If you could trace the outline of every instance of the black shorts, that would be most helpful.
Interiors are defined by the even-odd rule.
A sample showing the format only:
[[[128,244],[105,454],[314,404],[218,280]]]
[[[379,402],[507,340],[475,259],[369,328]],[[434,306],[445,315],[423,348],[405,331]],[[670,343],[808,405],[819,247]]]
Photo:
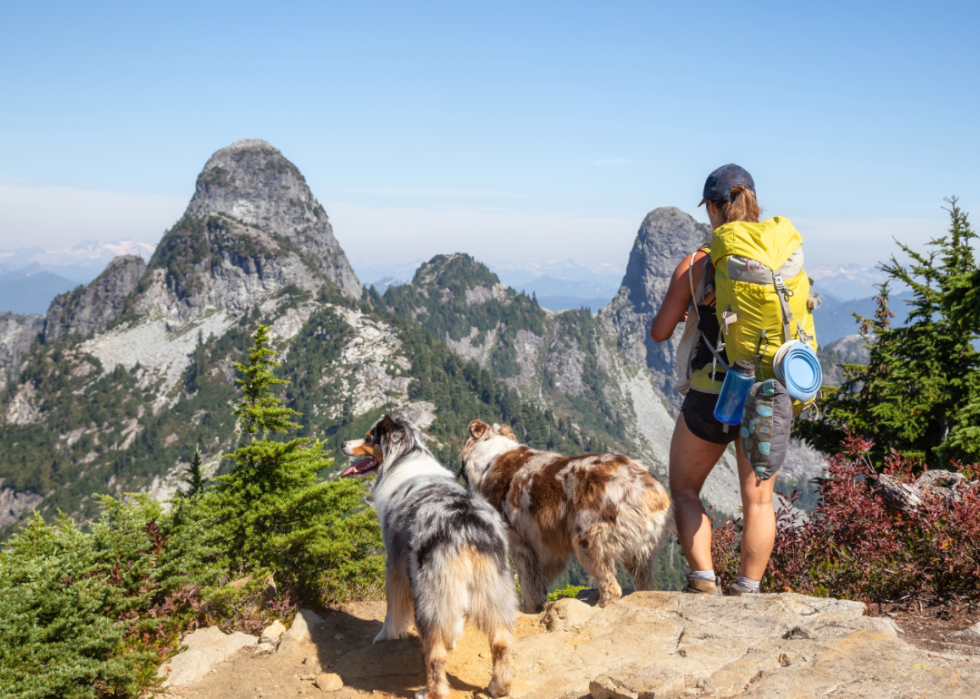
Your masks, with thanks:
[[[696,390],[690,389],[682,404],[681,411],[688,429],[698,438],[713,444],[726,445],[735,441],[739,436],[740,425],[733,425],[727,426],[715,418],[713,412],[718,398],[717,394],[704,393]]]

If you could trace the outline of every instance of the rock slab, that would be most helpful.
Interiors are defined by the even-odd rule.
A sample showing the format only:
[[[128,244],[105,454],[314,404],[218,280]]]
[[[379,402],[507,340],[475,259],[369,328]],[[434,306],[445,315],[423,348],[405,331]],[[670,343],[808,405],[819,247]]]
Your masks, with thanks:
[[[242,648],[255,646],[259,643],[257,637],[238,632],[226,635],[216,626],[196,630],[185,637],[182,644],[188,648],[159,667],[158,676],[165,678],[163,687],[183,687],[192,684],[201,679],[216,665],[228,659]]]
[[[892,698],[942,696],[946,699],[976,697],[980,686],[980,665],[975,659],[937,656],[903,642],[899,628],[889,620],[867,617],[863,603],[788,594],[714,598],[678,593],[636,592],[601,609],[586,610],[587,603],[569,598],[548,605],[540,621],[551,631],[521,638],[514,647],[515,699],[546,699],[591,696],[595,699],[660,699],[680,696],[790,698],[870,696]]]

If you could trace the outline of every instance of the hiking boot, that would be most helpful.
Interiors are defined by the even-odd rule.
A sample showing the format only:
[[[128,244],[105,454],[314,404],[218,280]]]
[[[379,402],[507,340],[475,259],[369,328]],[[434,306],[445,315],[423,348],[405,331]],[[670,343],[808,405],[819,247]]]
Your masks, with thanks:
[[[694,578],[689,575],[687,584],[683,589],[683,593],[706,594],[712,596],[716,596],[721,595],[720,584],[720,578],[712,581]]]
[[[759,590],[754,590],[740,586],[737,582],[736,582],[729,585],[727,592],[728,596],[737,596],[753,594],[759,594]]]

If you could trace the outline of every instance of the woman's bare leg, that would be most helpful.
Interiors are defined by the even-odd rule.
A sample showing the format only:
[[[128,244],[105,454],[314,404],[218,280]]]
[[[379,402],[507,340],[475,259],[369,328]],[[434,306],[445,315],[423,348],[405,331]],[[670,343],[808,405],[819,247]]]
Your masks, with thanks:
[[[758,479],[751,466],[742,453],[740,446],[736,443],[741,494],[743,507],[743,530],[741,540],[741,575],[751,580],[761,580],[765,572],[775,539],[776,528],[774,511],[772,502],[775,477],[765,481]]]
[[[679,540],[691,570],[709,570],[713,568],[711,557],[711,523],[701,503],[700,493],[706,479],[724,452],[727,445],[714,444],[698,438],[689,430],[682,413],[678,418],[672,437],[669,460],[669,483],[674,505]]]

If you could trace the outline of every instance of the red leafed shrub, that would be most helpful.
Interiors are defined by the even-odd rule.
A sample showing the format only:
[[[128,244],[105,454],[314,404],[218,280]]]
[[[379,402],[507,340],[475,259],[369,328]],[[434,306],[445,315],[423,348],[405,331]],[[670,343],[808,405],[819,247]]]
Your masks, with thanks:
[[[960,501],[947,501],[939,497],[923,496],[923,505],[912,513],[901,512],[886,503],[874,488],[878,474],[889,474],[908,484],[915,480],[913,473],[922,471],[920,463],[893,451],[877,470],[870,461],[871,441],[849,435],[842,443],[841,453],[829,459],[827,478],[820,485],[821,502],[805,524],[796,524],[789,508],[777,510],[777,538],[762,587],[763,592],[791,591],[814,595],[882,602],[920,593],[955,593],[974,598],[980,597],[980,485],[962,490]],[[713,532],[712,556],[725,584],[737,577],[741,520],[730,520]],[[977,477],[978,467],[954,466],[969,479]]]

